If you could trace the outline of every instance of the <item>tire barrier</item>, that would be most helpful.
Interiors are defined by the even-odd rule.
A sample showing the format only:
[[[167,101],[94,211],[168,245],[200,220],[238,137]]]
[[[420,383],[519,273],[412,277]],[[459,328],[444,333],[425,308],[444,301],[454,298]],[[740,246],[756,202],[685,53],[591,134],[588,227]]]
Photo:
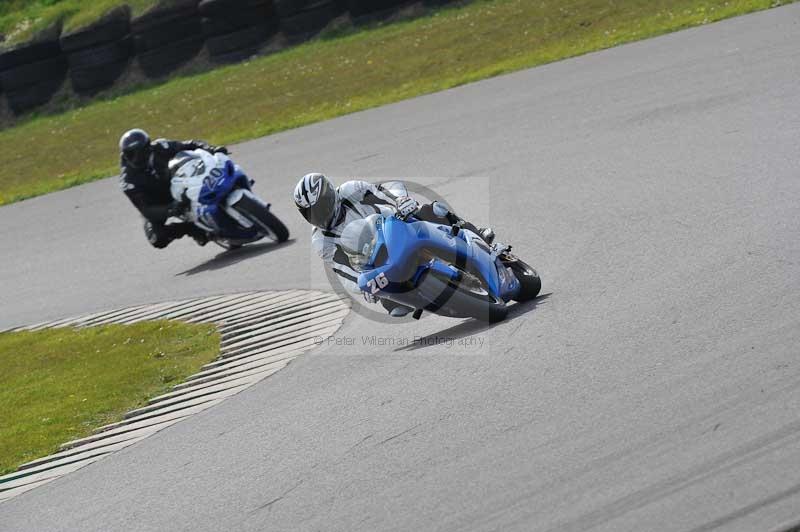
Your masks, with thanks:
[[[143,14],[132,19],[130,7],[123,5],[112,9],[91,25],[60,36],[60,26],[51,27],[34,42],[0,53],[0,88],[14,113],[21,114],[46,103],[59,89],[68,73],[73,91],[78,94],[90,96],[110,87],[125,73],[134,59],[147,77],[162,78],[192,60],[204,46],[214,63],[230,63],[247,59],[258,53],[269,39],[280,31],[292,45],[317,35],[337,17],[348,11],[354,20],[370,20],[383,17],[408,4],[411,0],[163,0]],[[454,0],[421,0],[424,6],[441,6]]]
[[[336,0],[274,0],[275,9],[280,19],[281,30],[290,42],[298,42],[309,38],[317,34],[335,18],[343,12],[343,4]]]
[[[269,32],[265,27],[259,26],[251,26],[229,33],[208,38],[206,42],[206,47],[212,60],[218,63],[229,63],[244,60],[256,54],[259,49],[265,42],[269,36]]]
[[[359,18],[377,16],[390,13],[393,10],[410,3],[409,0],[348,0],[348,9],[353,17],[357,19]]]
[[[322,338],[327,338],[336,332],[349,312],[349,306],[334,294],[302,290],[252,292],[132,307],[25,327],[16,330],[35,330],[58,327],[83,327],[113,323],[128,324],[149,320],[177,320],[193,323],[214,323],[222,336],[220,356],[182,383],[176,385],[167,393],[150,399],[147,405],[127,413],[121,421],[96,429],[92,435],[62,444],[58,453],[23,464],[16,472],[0,476],[0,503],[101,459],[193,415],[208,409],[273,375],[299,356],[317,346]]]
[[[5,93],[9,106],[16,115],[46,103],[62,85],[67,73],[67,63],[64,55],[61,51],[57,36],[44,40],[24,45],[0,54],[0,89]]]
[[[158,5],[131,21],[131,31],[138,63],[147,77],[163,77],[195,57],[203,45],[202,25],[197,0],[179,0],[168,5]]]
[[[206,39],[206,48],[212,61],[219,63],[228,63],[243,60],[255,55],[268,39],[278,31],[278,21],[270,0],[201,0],[199,7],[202,18],[203,33]]]
[[[114,41],[120,40],[130,32],[130,8],[126,5],[122,5],[107,12],[97,21],[87,26],[61,36],[60,45],[63,52],[67,54],[91,48]]]
[[[202,16],[203,34],[207,37],[212,37],[232,33],[245,28],[259,26],[275,31],[277,27],[277,20],[274,15],[271,4],[262,0],[257,3],[220,11],[211,11],[203,10],[204,2],[200,4]],[[212,5],[219,4],[218,0]]]
[[[133,55],[132,40],[130,36],[130,9],[126,6],[121,6],[110,11],[95,23],[70,34],[62,35],[60,40],[61,48],[67,56],[71,84],[76,94],[91,95],[112,85],[126,70]]]

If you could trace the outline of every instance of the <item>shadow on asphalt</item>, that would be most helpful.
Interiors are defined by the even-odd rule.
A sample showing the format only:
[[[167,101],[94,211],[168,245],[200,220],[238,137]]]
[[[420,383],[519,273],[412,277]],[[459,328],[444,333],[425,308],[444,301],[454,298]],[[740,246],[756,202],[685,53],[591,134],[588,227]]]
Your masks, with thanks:
[[[414,342],[402,347],[395,349],[395,352],[406,351],[413,351],[439,344],[442,339],[455,340],[475,335],[499,325],[505,324],[523,316],[545,302],[553,294],[551,293],[542,294],[532,300],[522,303],[517,303],[510,306],[507,317],[504,321],[494,324],[489,324],[476,319],[471,319],[461,322],[454,326],[423,337],[417,338]]]
[[[175,274],[177,276],[184,275],[189,276],[204,272],[222,269],[236,264],[245,260],[289,246],[295,242],[293,238],[281,243],[271,242],[246,245],[237,249],[223,251],[211,259],[185,271]]]

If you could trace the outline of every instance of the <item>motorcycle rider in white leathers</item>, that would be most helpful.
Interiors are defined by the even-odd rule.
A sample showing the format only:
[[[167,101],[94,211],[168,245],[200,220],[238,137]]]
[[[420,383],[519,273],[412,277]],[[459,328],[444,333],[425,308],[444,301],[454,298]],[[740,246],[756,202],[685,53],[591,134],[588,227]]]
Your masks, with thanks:
[[[395,215],[403,219],[412,215],[421,220],[450,225],[456,225],[474,231],[491,245],[495,233],[489,228],[480,229],[452,213],[439,202],[421,205],[414,199],[410,197],[402,184],[393,182],[392,190],[401,194],[394,194],[387,186],[377,185],[361,180],[347,181],[337,188],[327,177],[319,173],[310,173],[301,178],[294,189],[294,201],[299,211],[312,226],[312,248],[341,279],[342,285],[351,292],[362,294],[371,304],[377,301],[374,295],[361,292],[357,285],[358,272],[352,268],[348,257],[340,245],[340,238],[345,227],[352,222],[374,214]],[[394,316],[401,317],[414,310],[388,300],[381,300],[384,307]]]

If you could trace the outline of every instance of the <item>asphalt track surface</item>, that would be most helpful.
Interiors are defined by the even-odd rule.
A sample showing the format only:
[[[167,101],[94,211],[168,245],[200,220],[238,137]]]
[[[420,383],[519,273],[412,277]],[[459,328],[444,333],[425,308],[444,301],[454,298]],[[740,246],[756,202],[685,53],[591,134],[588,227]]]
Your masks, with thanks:
[[[0,505],[0,530],[612,530],[776,530],[800,521],[800,206],[800,5],[792,5],[501,77],[243,144],[234,150],[296,236],[293,244],[214,259],[215,251],[181,241],[164,252],[149,250],[131,209],[111,179],[0,209],[2,302],[0,326],[6,327],[129,304],[244,290],[310,287],[322,282],[308,252],[308,234],[287,199],[295,179],[308,170],[321,169],[334,176],[408,176],[431,185],[478,224],[488,217],[500,236],[541,271],[546,298],[512,309],[510,319],[496,326],[436,318],[394,324],[374,323],[352,313],[337,335],[338,341],[299,359],[283,371],[214,408],[97,463]],[[388,339],[394,346],[365,345],[364,334]],[[400,344],[419,336],[428,338],[407,349]]]

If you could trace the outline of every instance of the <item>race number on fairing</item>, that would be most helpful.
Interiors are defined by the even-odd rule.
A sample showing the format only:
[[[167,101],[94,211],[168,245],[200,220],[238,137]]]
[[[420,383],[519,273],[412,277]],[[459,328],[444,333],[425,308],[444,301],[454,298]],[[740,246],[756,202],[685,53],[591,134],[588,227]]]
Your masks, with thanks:
[[[372,279],[367,282],[367,286],[370,290],[372,294],[376,293],[387,286],[389,282],[384,273],[380,273],[379,275]]]

